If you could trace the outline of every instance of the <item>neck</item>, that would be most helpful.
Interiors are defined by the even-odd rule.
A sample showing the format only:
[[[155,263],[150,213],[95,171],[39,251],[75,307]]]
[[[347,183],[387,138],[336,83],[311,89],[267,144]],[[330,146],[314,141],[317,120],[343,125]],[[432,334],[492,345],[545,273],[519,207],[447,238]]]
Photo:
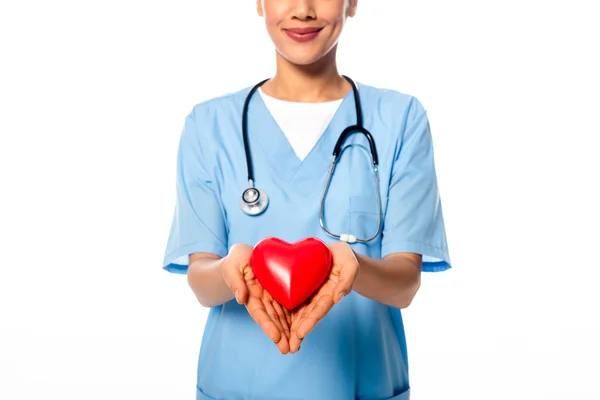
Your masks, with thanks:
[[[277,52],[277,68],[275,76],[263,85],[262,90],[267,94],[273,97],[283,100],[297,102],[323,102],[337,100],[343,98],[349,90],[350,86],[346,80],[340,75],[337,69],[335,49],[333,49],[326,56],[314,64],[301,66],[295,65],[290,62]]]

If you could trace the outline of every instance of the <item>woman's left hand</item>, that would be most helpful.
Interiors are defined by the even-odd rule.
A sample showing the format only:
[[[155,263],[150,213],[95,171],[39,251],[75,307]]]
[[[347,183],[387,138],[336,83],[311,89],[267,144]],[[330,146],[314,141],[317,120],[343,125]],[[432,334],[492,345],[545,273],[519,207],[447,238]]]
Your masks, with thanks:
[[[335,242],[329,245],[333,260],[333,266],[327,279],[315,294],[308,300],[298,307],[291,311],[292,315],[291,335],[289,340],[290,352],[294,353],[298,351],[303,339],[332,308],[336,304],[340,302],[344,296],[350,293],[359,274],[359,263],[350,245],[344,242]]]

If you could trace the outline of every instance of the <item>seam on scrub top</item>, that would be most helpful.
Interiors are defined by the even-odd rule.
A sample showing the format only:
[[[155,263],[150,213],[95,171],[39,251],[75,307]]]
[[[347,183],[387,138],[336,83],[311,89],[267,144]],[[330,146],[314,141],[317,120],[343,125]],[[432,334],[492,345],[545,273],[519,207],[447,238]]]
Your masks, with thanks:
[[[219,237],[219,236],[214,233],[212,229],[207,226],[207,225],[194,209],[192,206],[193,213],[197,218],[197,220],[202,227],[213,236],[214,241],[220,243],[223,247],[227,248],[227,246]],[[213,188],[208,189],[217,197],[221,197],[215,192]],[[226,221],[223,221],[223,225],[227,228]],[[189,243],[192,244],[196,242],[194,242]],[[222,214],[222,209],[221,211],[221,216]],[[186,246],[188,245],[187,243]]]
[[[431,245],[425,242],[416,241],[410,240],[400,240],[402,241],[398,241],[398,243],[409,243],[416,244],[432,249],[436,250],[440,250],[444,252],[448,251],[448,248],[450,247],[439,247]]]
[[[444,248],[439,247],[430,245],[423,242],[414,241],[408,240],[402,240],[404,241],[393,242],[386,244],[382,244],[382,250],[386,248],[386,247],[390,247],[394,248],[406,243],[409,244],[413,244],[421,246],[426,249],[434,251],[435,253],[439,253],[441,259],[450,258],[448,247]],[[386,252],[390,254],[393,253],[388,251]],[[393,252],[398,252],[395,250]]]
[[[169,258],[173,257],[183,249],[185,249],[189,247],[199,245],[203,245],[205,244],[210,246],[211,244],[210,242],[204,241],[198,241],[194,242],[190,242],[184,245],[180,245],[174,250],[168,253],[166,257],[164,258]],[[221,247],[224,251],[224,253],[228,253],[226,251],[226,246],[220,246],[220,245],[216,247]],[[216,243],[220,243],[220,241],[218,242],[213,242],[213,244]]]

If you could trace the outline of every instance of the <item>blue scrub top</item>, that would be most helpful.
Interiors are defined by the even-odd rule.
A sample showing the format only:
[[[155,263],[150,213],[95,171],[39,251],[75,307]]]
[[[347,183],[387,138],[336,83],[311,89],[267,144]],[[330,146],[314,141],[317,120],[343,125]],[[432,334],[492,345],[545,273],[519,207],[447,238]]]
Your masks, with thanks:
[[[322,137],[304,160],[298,158],[259,95],[254,95],[249,105],[248,128],[256,185],[268,193],[271,203],[263,215],[251,217],[241,211],[239,199],[248,182],[241,126],[244,101],[249,88],[197,104],[187,117],[181,134],[177,165],[176,206],[163,264],[165,271],[186,274],[189,253],[207,252],[225,256],[232,245],[242,242],[252,246],[265,237],[273,236],[291,242],[308,237],[317,237],[329,243],[333,240],[322,231],[319,222],[321,195],[325,184],[334,146],[343,129],[356,123],[353,91],[347,94]],[[210,310],[202,340],[197,373],[197,399],[291,400],[408,399],[410,394],[406,343],[401,311],[352,292],[336,305],[305,339],[299,353],[283,355],[250,316],[244,306],[231,301]],[[416,98],[396,91],[377,88],[358,83],[365,126],[373,135],[379,155],[380,188],[375,188],[369,145],[365,137],[357,133],[348,138],[338,161],[325,204],[325,221],[329,231],[369,238],[376,230],[378,219],[376,190],[380,190],[384,213],[383,231],[378,238],[367,244],[351,244],[357,252],[377,259],[398,251],[423,254],[423,271],[436,272],[451,268],[435,168],[432,138],[426,111]]]

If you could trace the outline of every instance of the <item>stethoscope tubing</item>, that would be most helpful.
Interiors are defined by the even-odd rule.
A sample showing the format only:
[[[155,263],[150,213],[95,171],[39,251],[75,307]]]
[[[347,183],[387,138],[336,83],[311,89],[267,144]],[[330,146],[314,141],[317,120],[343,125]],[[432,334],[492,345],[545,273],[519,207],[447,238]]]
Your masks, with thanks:
[[[369,242],[375,239],[381,233],[383,216],[381,196],[379,185],[380,182],[378,168],[379,161],[374,139],[368,130],[364,128],[363,123],[362,109],[358,90],[352,79],[344,75],[341,75],[351,84],[354,97],[356,116],[357,120],[355,125],[348,126],[340,135],[334,147],[332,154],[332,161],[328,173],[327,181],[321,197],[320,212],[320,225],[326,234],[333,238],[352,243],[358,242],[363,243]],[[367,139],[369,143],[372,160],[378,203],[379,219],[377,233],[366,239],[358,238],[350,234],[335,234],[329,231],[326,227],[324,219],[324,205],[327,193],[329,189],[337,160],[341,152],[341,148],[347,137],[351,134],[357,132],[362,133]],[[255,85],[250,91],[246,97],[243,108],[242,115],[242,132],[247,168],[247,175],[249,188],[253,188],[255,184],[251,154],[248,136],[248,111],[250,99],[259,88],[269,79],[267,78]],[[245,204],[243,198],[241,199],[242,209],[249,215],[257,215],[262,213],[267,206],[268,202],[268,198],[263,190],[258,190],[265,197],[262,210],[256,211],[256,205],[252,204]]]

